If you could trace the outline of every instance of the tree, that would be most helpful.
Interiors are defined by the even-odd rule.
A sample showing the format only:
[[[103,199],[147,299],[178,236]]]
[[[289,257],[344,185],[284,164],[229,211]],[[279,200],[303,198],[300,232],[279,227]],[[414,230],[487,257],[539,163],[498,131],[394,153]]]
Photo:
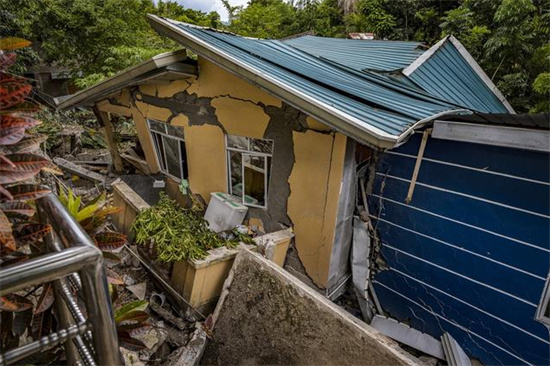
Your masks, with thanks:
[[[78,86],[85,87],[95,83],[141,61],[160,53],[179,48],[176,43],[161,37],[149,26],[146,15],[151,13],[194,24],[218,28],[221,24],[219,15],[214,12],[207,14],[203,12],[185,8],[176,2],[159,0],[156,6],[152,0],[43,0],[39,2],[34,0],[0,0],[0,35],[15,35],[33,41],[34,58],[24,57],[25,65],[41,63],[54,64],[66,67],[72,70]],[[24,72],[22,67],[16,71]]]

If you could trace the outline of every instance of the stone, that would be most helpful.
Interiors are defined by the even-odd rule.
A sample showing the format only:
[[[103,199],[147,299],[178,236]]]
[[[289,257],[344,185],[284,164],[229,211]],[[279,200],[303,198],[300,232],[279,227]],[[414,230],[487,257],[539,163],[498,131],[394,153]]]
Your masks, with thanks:
[[[134,294],[139,300],[144,300],[146,295],[146,290],[147,284],[144,282],[139,284],[128,286],[125,288]]]

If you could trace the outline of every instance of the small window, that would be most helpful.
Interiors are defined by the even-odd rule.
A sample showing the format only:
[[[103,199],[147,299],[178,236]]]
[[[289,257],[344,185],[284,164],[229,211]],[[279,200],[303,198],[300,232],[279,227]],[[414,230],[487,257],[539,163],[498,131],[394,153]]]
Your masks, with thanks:
[[[549,273],[546,283],[536,315],[536,320],[540,322],[547,324],[545,325],[550,325],[550,275]]]
[[[256,139],[246,137],[230,135],[226,135],[227,162],[228,168],[228,190],[230,194],[238,198],[243,204],[254,207],[266,208],[267,204],[268,190],[270,175],[271,162],[274,144],[272,140]]]
[[[187,168],[185,144],[184,139],[183,128],[152,120],[148,120],[151,136],[161,171],[165,174],[179,181],[188,177]]]

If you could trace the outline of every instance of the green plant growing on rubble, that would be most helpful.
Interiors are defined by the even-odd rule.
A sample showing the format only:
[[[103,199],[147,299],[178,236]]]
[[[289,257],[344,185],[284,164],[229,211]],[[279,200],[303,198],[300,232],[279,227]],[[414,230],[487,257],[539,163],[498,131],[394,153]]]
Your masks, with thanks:
[[[231,240],[223,239],[209,229],[208,224],[197,209],[186,209],[180,206],[173,200],[162,193],[158,204],[140,212],[137,216],[132,226],[132,230],[135,234],[135,242],[140,245],[147,245],[152,242],[157,252],[159,261],[168,263],[173,262],[206,258],[208,250],[225,246],[233,249],[240,241],[251,244],[252,240],[249,236],[235,233],[235,238]]]

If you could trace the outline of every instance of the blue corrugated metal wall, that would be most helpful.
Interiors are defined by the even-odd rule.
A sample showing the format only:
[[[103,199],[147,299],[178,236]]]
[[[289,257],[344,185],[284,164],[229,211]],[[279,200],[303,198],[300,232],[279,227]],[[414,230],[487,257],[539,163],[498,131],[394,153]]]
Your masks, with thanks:
[[[418,152],[420,135],[416,134],[409,142],[391,152],[382,154],[378,163],[374,189],[369,198],[372,212],[380,218],[375,223],[382,242],[382,253],[388,267],[374,276],[374,286],[382,305],[392,316],[436,337],[448,332],[460,343],[467,353],[487,364],[550,364],[550,345],[548,329],[534,318],[550,267],[550,170],[548,154],[483,145],[429,139],[426,148],[412,202],[408,205],[404,203]]]

